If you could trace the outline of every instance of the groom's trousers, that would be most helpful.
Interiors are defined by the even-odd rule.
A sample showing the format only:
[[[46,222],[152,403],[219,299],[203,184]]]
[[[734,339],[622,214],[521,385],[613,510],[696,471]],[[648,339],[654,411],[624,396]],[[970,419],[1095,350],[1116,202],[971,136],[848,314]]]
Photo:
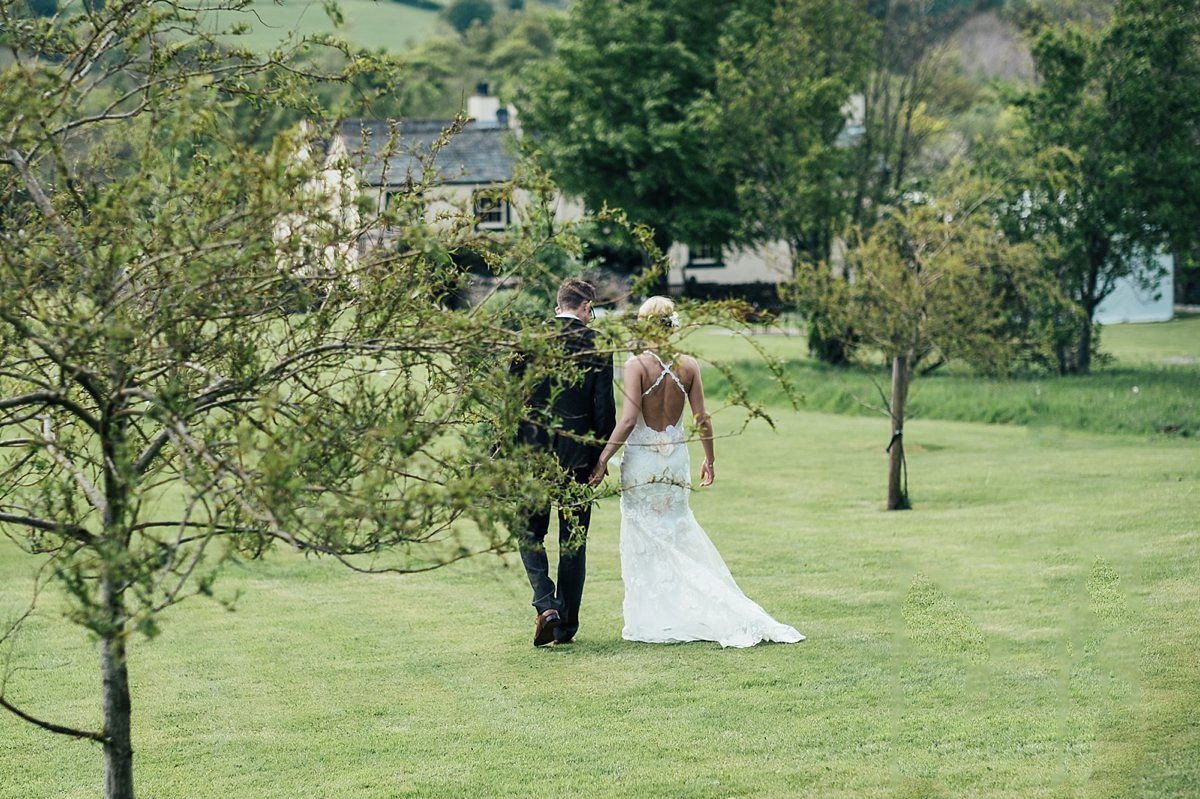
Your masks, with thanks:
[[[586,572],[586,535],[590,521],[591,505],[587,502],[579,504],[560,503],[558,512],[559,526],[559,556],[556,585],[549,575],[549,565],[545,544],[552,512],[549,506],[531,515],[519,540],[520,553],[533,591],[532,603],[539,613],[552,608],[559,612],[561,620],[554,634],[557,640],[567,640],[574,636],[579,626],[579,614]],[[571,481],[585,486],[592,469],[583,468],[570,471]]]

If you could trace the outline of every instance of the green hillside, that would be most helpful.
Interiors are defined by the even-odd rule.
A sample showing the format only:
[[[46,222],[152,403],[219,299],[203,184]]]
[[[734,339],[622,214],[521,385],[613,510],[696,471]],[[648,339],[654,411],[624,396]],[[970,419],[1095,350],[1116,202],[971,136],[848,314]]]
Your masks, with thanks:
[[[238,21],[245,21],[252,28],[247,34],[230,38],[237,43],[255,50],[269,49],[288,36],[289,30],[301,34],[332,33],[364,48],[402,51],[423,40],[437,34],[448,34],[450,30],[434,11],[420,9],[387,0],[338,0],[345,22],[340,28],[336,28],[325,13],[322,3],[315,0],[257,0],[253,5],[254,14],[226,13],[214,16],[213,26],[228,26]]]

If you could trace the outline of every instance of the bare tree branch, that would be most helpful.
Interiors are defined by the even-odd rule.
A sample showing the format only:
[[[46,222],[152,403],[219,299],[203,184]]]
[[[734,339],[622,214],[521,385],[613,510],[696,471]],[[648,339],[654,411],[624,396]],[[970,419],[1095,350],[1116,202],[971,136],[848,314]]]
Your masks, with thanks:
[[[14,514],[0,510],[0,522],[6,522],[61,535],[71,538],[85,544],[92,544],[95,540],[95,536],[85,528],[79,526],[49,521],[21,514]]]
[[[103,395],[96,377],[78,364],[70,364],[66,356],[34,331],[18,314],[14,314],[4,306],[0,306],[0,318],[13,327],[20,336],[34,345],[62,371],[64,375],[78,383],[97,405],[103,404]],[[85,411],[80,417],[83,421],[92,420],[91,426],[94,431],[99,432],[98,422]],[[77,408],[82,410],[81,406],[63,406],[75,413]]]
[[[23,155],[15,148],[9,148],[8,160],[16,169],[26,189],[42,214],[51,222],[64,245],[70,252],[86,275],[87,258],[70,229],[55,210],[51,202],[42,189],[40,183],[33,174]]]
[[[92,505],[102,516],[106,513],[108,504],[92,482],[82,472],[71,459],[56,446],[56,437],[49,417],[42,417],[42,428],[43,442],[46,450],[52,458],[56,462],[72,476]]]
[[[80,739],[91,740],[103,744],[108,743],[108,737],[101,733],[92,732],[53,723],[37,718],[17,708],[0,695],[0,706],[22,719],[48,731]]]
[[[367,574],[414,574],[430,572],[474,556],[485,554],[500,554],[506,551],[508,545],[504,542],[499,542],[478,550],[465,550],[451,557],[426,566],[405,568],[401,567],[363,567],[352,562],[344,552],[302,541],[299,547],[301,551],[331,556],[348,568],[355,572]],[[361,554],[370,554],[366,552]]]
[[[43,405],[54,405],[69,411],[95,431],[99,430],[99,423],[94,416],[81,406],[69,399],[59,392],[51,391],[39,391],[0,400],[0,410],[39,404]]]

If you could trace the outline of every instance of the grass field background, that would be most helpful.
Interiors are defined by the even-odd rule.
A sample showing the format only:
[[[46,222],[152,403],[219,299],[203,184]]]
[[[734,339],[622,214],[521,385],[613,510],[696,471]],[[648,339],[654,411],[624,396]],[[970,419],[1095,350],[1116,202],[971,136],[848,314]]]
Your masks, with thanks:
[[[327,15],[321,2],[314,0],[259,0],[252,5],[252,12],[212,14],[209,23],[213,31],[237,22],[250,25],[248,33],[229,37],[231,43],[254,50],[267,51],[289,37],[289,33],[300,35],[333,34],[361,48],[401,53],[433,35],[453,35],[452,29],[443,23],[437,12],[421,9],[387,0],[337,0],[344,17],[344,25],[335,28]]]
[[[202,599],[169,613],[158,639],[136,641],[131,651],[136,779],[142,797],[961,797],[1191,797],[1200,794],[1200,688],[1200,444],[1183,436],[1081,432],[1062,425],[997,425],[919,418],[907,430],[913,512],[883,512],[886,432],[876,418],[775,408],[776,431],[757,421],[740,437],[717,441],[717,485],[693,494],[693,508],[747,594],[810,637],[805,643],[723,651],[714,644],[642,645],[622,641],[616,500],[603,501],[594,516],[582,626],[577,644],[535,651],[527,583],[516,557],[481,558],[426,575],[375,578],[284,553],[229,571],[218,586],[220,596],[240,595],[235,613]],[[49,594],[14,647],[5,695],[24,708],[61,723],[98,726],[97,667],[93,644],[62,618]],[[0,715],[0,798],[97,796],[101,782],[100,751]],[[27,603],[34,561],[0,541],[0,621]],[[1188,355],[1187,325],[1157,330]],[[1142,361],[1125,356],[1125,365],[1153,364],[1162,348],[1151,342]],[[717,415],[719,431],[738,428],[736,411]]]
[[[927,376],[917,376],[910,388],[908,410],[909,417],[1058,427],[1109,433],[1122,432],[1187,437],[1200,437],[1200,316],[1192,315],[1167,323],[1106,327],[1102,334],[1104,359],[1091,374],[1062,378],[1042,373],[1020,374],[1007,378],[982,378],[952,366]],[[755,341],[767,352],[781,360],[806,410],[882,417],[880,389],[887,393],[891,374],[884,367],[873,371],[831,368],[809,358],[803,335],[755,335]],[[785,404],[785,396],[744,337],[706,329],[691,335],[683,345],[709,360],[727,364],[754,400],[776,406]],[[704,376],[709,390],[718,397],[729,394],[728,380],[712,371]]]
[[[213,31],[237,23],[249,26],[248,32],[227,38],[229,42],[252,50],[268,51],[293,35],[333,34],[359,48],[402,53],[432,37],[456,37],[456,33],[437,11],[419,8],[390,0],[335,0],[344,17],[343,25],[337,27],[331,22],[320,0],[254,0],[247,12],[210,13],[209,24]],[[561,11],[561,3],[528,1],[525,6],[528,11]]]

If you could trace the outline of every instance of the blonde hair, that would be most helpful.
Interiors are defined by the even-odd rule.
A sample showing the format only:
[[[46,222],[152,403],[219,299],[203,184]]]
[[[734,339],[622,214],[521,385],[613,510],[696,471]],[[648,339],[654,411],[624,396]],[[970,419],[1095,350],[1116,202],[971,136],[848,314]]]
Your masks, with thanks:
[[[663,296],[652,296],[642,303],[638,312],[638,318],[644,320],[656,316],[670,317],[675,308],[674,302],[670,298]]]

